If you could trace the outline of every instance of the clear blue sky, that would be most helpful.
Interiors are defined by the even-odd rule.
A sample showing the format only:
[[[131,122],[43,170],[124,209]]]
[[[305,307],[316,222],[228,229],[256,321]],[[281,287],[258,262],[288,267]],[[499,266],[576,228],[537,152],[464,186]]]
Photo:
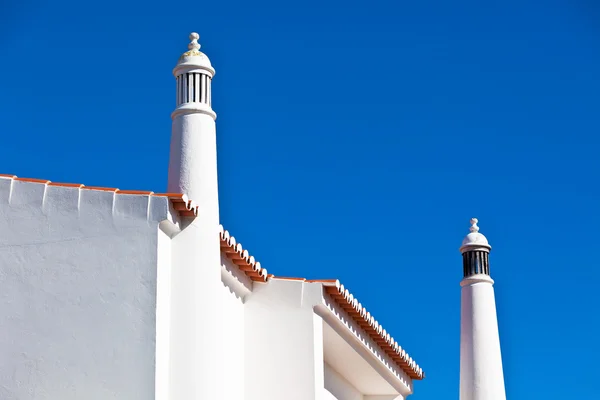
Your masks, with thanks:
[[[288,2],[261,0],[251,2],[65,1],[11,0],[0,5],[0,122],[2,150],[0,173],[128,189],[164,191],[166,186],[171,117],[176,91],[171,71],[180,53],[186,50],[188,32],[199,31],[202,45],[217,71],[213,84],[213,105],[216,110],[222,223],[271,271],[277,275],[340,279],[426,370],[427,378],[416,384],[414,400],[458,398],[461,257],[457,249],[474,215],[493,246],[491,260],[496,292],[508,399],[597,399],[599,340],[598,260],[600,185],[599,149],[600,117],[600,6],[594,0],[418,1],[322,1]]]

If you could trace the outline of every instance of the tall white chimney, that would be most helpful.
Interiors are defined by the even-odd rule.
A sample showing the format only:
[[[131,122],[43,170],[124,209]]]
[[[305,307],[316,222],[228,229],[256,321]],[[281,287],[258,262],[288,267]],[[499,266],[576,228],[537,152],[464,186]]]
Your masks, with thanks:
[[[493,282],[490,276],[489,255],[491,248],[485,236],[479,233],[478,219],[472,218],[470,232],[463,241],[460,250],[463,256],[463,273],[464,277],[461,283],[461,332],[460,355],[460,400],[506,400],[503,373]]]
[[[199,51],[198,34],[192,32],[188,49],[179,59],[173,73],[176,79],[176,107],[172,114],[172,130],[168,182],[168,192],[186,194],[198,208],[197,216],[180,225],[184,228],[171,239],[171,255],[170,282],[164,283],[170,285],[170,308],[168,342],[161,345],[168,363],[161,370],[164,374],[160,393],[155,400],[221,399],[223,385],[228,384],[221,350],[224,346],[222,305],[220,300],[222,295],[218,191],[217,179],[216,116],[211,106],[211,81],[215,72],[207,56]]]
[[[211,83],[215,72],[208,57],[204,53],[200,52],[199,37],[198,33],[191,33],[190,38],[191,42],[188,46],[188,51],[182,54],[173,72],[176,78],[176,107],[172,114],[172,131],[168,183],[168,193],[184,193],[200,207],[199,214],[205,216],[208,212],[218,214],[218,199],[216,145],[216,129],[215,125],[216,113],[212,110],[211,97]]]

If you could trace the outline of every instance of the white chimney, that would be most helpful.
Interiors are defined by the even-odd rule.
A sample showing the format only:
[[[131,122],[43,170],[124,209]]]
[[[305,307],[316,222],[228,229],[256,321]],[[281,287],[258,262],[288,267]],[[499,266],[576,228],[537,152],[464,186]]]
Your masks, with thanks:
[[[198,209],[197,216],[182,224],[183,229],[171,239],[171,269],[166,273],[169,277],[170,294],[167,300],[170,304],[168,340],[159,347],[169,361],[161,394],[155,400],[219,399],[227,376],[222,359],[224,341],[222,333],[223,325],[221,266],[216,144],[215,114],[211,107],[211,81],[215,72],[207,56],[199,51],[198,33],[191,33],[188,51],[181,56],[173,72],[176,78],[176,108],[172,114],[172,132],[168,184],[168,193],[185,193]]]
[[[470,232],[465,238],[460,248],[463,258],[463,273],[464,277],[461,283],[461,332],[460,355],[460,400],[506,400],[497,318],[493,282],[490,276],[489,261],[489,254],[491,247],[483,234],[479,233],[478,219],[472,218]]]
[[[176,78],[176,107],[172,114],[172,131],[168,183],[168,193],[184,193],[199,206],[199,215],[205,215],[210,212],[218,215],[218,200],[215,114],[211,106],[211,82],[215,72],[207,56],[199,51],[200,47],[198,43],[199,35],[193,32],[190,36],[191,42],[188,46],[188,51],[182,54],[173,72]]]

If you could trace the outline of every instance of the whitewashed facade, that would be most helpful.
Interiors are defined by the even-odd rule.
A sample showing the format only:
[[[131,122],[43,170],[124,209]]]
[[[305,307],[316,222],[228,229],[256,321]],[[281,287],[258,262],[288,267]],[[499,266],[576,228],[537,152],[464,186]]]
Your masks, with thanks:
[[[281,278],[268,273],[219,223],[215,114],[212,108],[210,84],[215,72],[193,33],[192,41],[175,68],[177,102],[173,122],[167,194],[90,187],[1,175],[0,185],[0,399],[37,400],[149,400],[230,399],[241,400],[381,400],[404,399],[412,393],[414,381],[425,377],[421,368],[338,281],[311,281],[300,278]]]

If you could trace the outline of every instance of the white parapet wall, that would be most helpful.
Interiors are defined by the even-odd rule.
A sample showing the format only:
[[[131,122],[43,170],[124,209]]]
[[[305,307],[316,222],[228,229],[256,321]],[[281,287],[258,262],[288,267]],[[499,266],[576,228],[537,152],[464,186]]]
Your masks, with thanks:
[[[82,400],[147,400],[155,397],[155,360],[157,285],[159,222],[167,217],[169,203],[167,198],[122,194],[112,191],[93,190],[0,178],[0,328],[0,398],[4,400]],[[168,254],[163,261],[169,263]]]

